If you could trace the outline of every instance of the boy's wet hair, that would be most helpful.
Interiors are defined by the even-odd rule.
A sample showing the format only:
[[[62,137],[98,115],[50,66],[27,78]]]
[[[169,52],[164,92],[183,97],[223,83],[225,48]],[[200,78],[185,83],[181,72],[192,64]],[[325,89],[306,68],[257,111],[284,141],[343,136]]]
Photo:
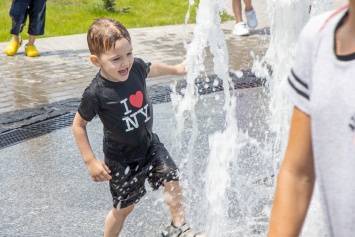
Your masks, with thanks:
[[[99,56],[103,53],[113,49],[115,46],[117,40],[121,38],[126,38],[131,44],[131,39],[128,31],[121,23],[114,19],[110,18],[100,18],[96,19],[90,27],[87,34],[87,41],[90,52],[93,55]]]

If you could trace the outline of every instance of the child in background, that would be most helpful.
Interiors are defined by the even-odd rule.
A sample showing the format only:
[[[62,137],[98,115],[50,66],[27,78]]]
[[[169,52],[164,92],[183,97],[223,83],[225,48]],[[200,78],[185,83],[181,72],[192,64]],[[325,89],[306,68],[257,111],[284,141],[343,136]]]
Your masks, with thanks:
[[[113,207],[106,217],[104,237],[117,237],[122,229],[125,219],[132,211],[135,205],[146,193],[144,183],[146,179],[155,191],[160,185],[164,187],[165,200],[169,206],[172,222],[161,234],[166,237],[182,237],[203,236],[193,230],[186,224],[182,192],[179,180],[178,168],[166,149],[152,129],[153,123],[153,109],[146,90],[146,78],[167,75],[177,75],[186,74],[184,62],[173,66],[160,63],[145,63],[142,59],[134,58],[130,35],[126,28],[115,19],[99,18],[91,26],[87,35],[88,45],[91,53],[90,61],[101,69],[91,83],[84,91],[78,111],[73,122],[73,131],[77,144],[90,175],[95,182],[109,181],[113,202]],[[99,116],[104,126],[103,151],[105,155],[105,163],[96,158],[91,148],[86,131],[86,126],[95,116]],[[148,236],[148,233],[142,233],[142,236]]]
[[[242,9],[241,0],[233,0],[232,2],[232,6],[236,24],[232,33],[238,36],[243,36],[250,35],[250,32],[247,26],[252,29],[256,28],[258,24],[258,22],[256,16],[255,11],[252,5],[251,0],[243,0],[245,4],[245,14],[247,22],[247,24],[243,21],[242,16]]]
[[[12,19],[12,27],[10,32],[13,36],[7,46],[5,47],[4,52],[9,56],[15,55],[22,44],[22,40],[20,35],[26,23],[27,17],[29,15],[29,24],[28,31],[29,37],[28,42],[25,47],[25,52],[27,56],[31,57],[35,57],[40,55],[34,44],[36,36],[44,34],[45,23],[46,7],[46,0],[12,0],[12,4],[10,10],[10,15]]]

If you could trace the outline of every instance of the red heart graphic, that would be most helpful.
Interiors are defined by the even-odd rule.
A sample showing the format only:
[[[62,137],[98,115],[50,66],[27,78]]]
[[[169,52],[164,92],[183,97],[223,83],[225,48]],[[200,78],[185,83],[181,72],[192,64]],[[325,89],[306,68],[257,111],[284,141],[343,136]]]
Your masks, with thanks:
[[[129,100],[132,106],[136,107],[137,108],[141,108],[143,101],[143,93],[141,91],[137,91],[136,94],[134,94],[130,95]]]

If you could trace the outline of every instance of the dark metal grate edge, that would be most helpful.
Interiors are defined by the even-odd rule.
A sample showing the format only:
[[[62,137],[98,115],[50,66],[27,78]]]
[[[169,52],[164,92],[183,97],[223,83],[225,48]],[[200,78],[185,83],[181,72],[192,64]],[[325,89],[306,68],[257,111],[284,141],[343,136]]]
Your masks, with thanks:
[[[49,118],[44,121],[38,122],[8,131],[0,134],[0,149],[40,136],[47,134],[58,129],[64,128],[72,125],[72,122],[76,112],[72,111],[57,116]],[[249,79],[245,81],[234,82],[234,89],[240,89],[257,87],[265,85],[265,79],[259,79],[254,77]],[[152,104],[156,104],[163,103],[172,101],[170,96],[171,90],[166,90],[166,88],[163,90],[159,90],[159,93],[155,93],[149,96]],[[211,86],[211,85],[205,88],[205,84],[201,83],[196,84],[199,94],[208,94],[225,90],[221,84],[217,87]],[[181,87],[177,93],[181,94]]]
[[[47,120],[26,126],[5,132],[0,135],[0,149],[13,145],[14,145],[29,139],[44,135],[53,131],[59,129],[69,126],[71,126],[75,113],[71,112]]]

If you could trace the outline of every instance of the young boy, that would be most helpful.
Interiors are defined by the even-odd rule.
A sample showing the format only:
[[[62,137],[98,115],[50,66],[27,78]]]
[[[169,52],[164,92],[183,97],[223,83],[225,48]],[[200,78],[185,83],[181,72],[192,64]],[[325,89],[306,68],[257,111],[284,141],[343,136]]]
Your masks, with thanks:
[[[109,181],[110,189],[113,200],[113,208],[106,217],[104,237],[118,236],[126,218],[131,212],[136,204],[146,193],[144,183],[146,178],[154,190],[163,185],[165,200],[169,206],[172,221],[171,225],[162,232],[162,236],[202,236],[189,228],[185,221],[182,192],[179,182],[178,168],[156,134],[152,132],[153,118],[153,110],[146,89],[145,78],[166,75],[186,74],[184,62],[173,66],[159,63],[146,63],[141,59],[133,57],[131,39],[127,29],[117,21],[113,19],[102,18],[96,20],[91,26],[87,35],[87,41],[91,54],[90,59],[93,64],[101,69],[84,92],[76,115],[73,122],[73,131],[77,144],[90,175],[94,182]],[[104,126],[103,150],[105,157],[104,163],[96,158],[90,146],[85,126],[98,114]]]

